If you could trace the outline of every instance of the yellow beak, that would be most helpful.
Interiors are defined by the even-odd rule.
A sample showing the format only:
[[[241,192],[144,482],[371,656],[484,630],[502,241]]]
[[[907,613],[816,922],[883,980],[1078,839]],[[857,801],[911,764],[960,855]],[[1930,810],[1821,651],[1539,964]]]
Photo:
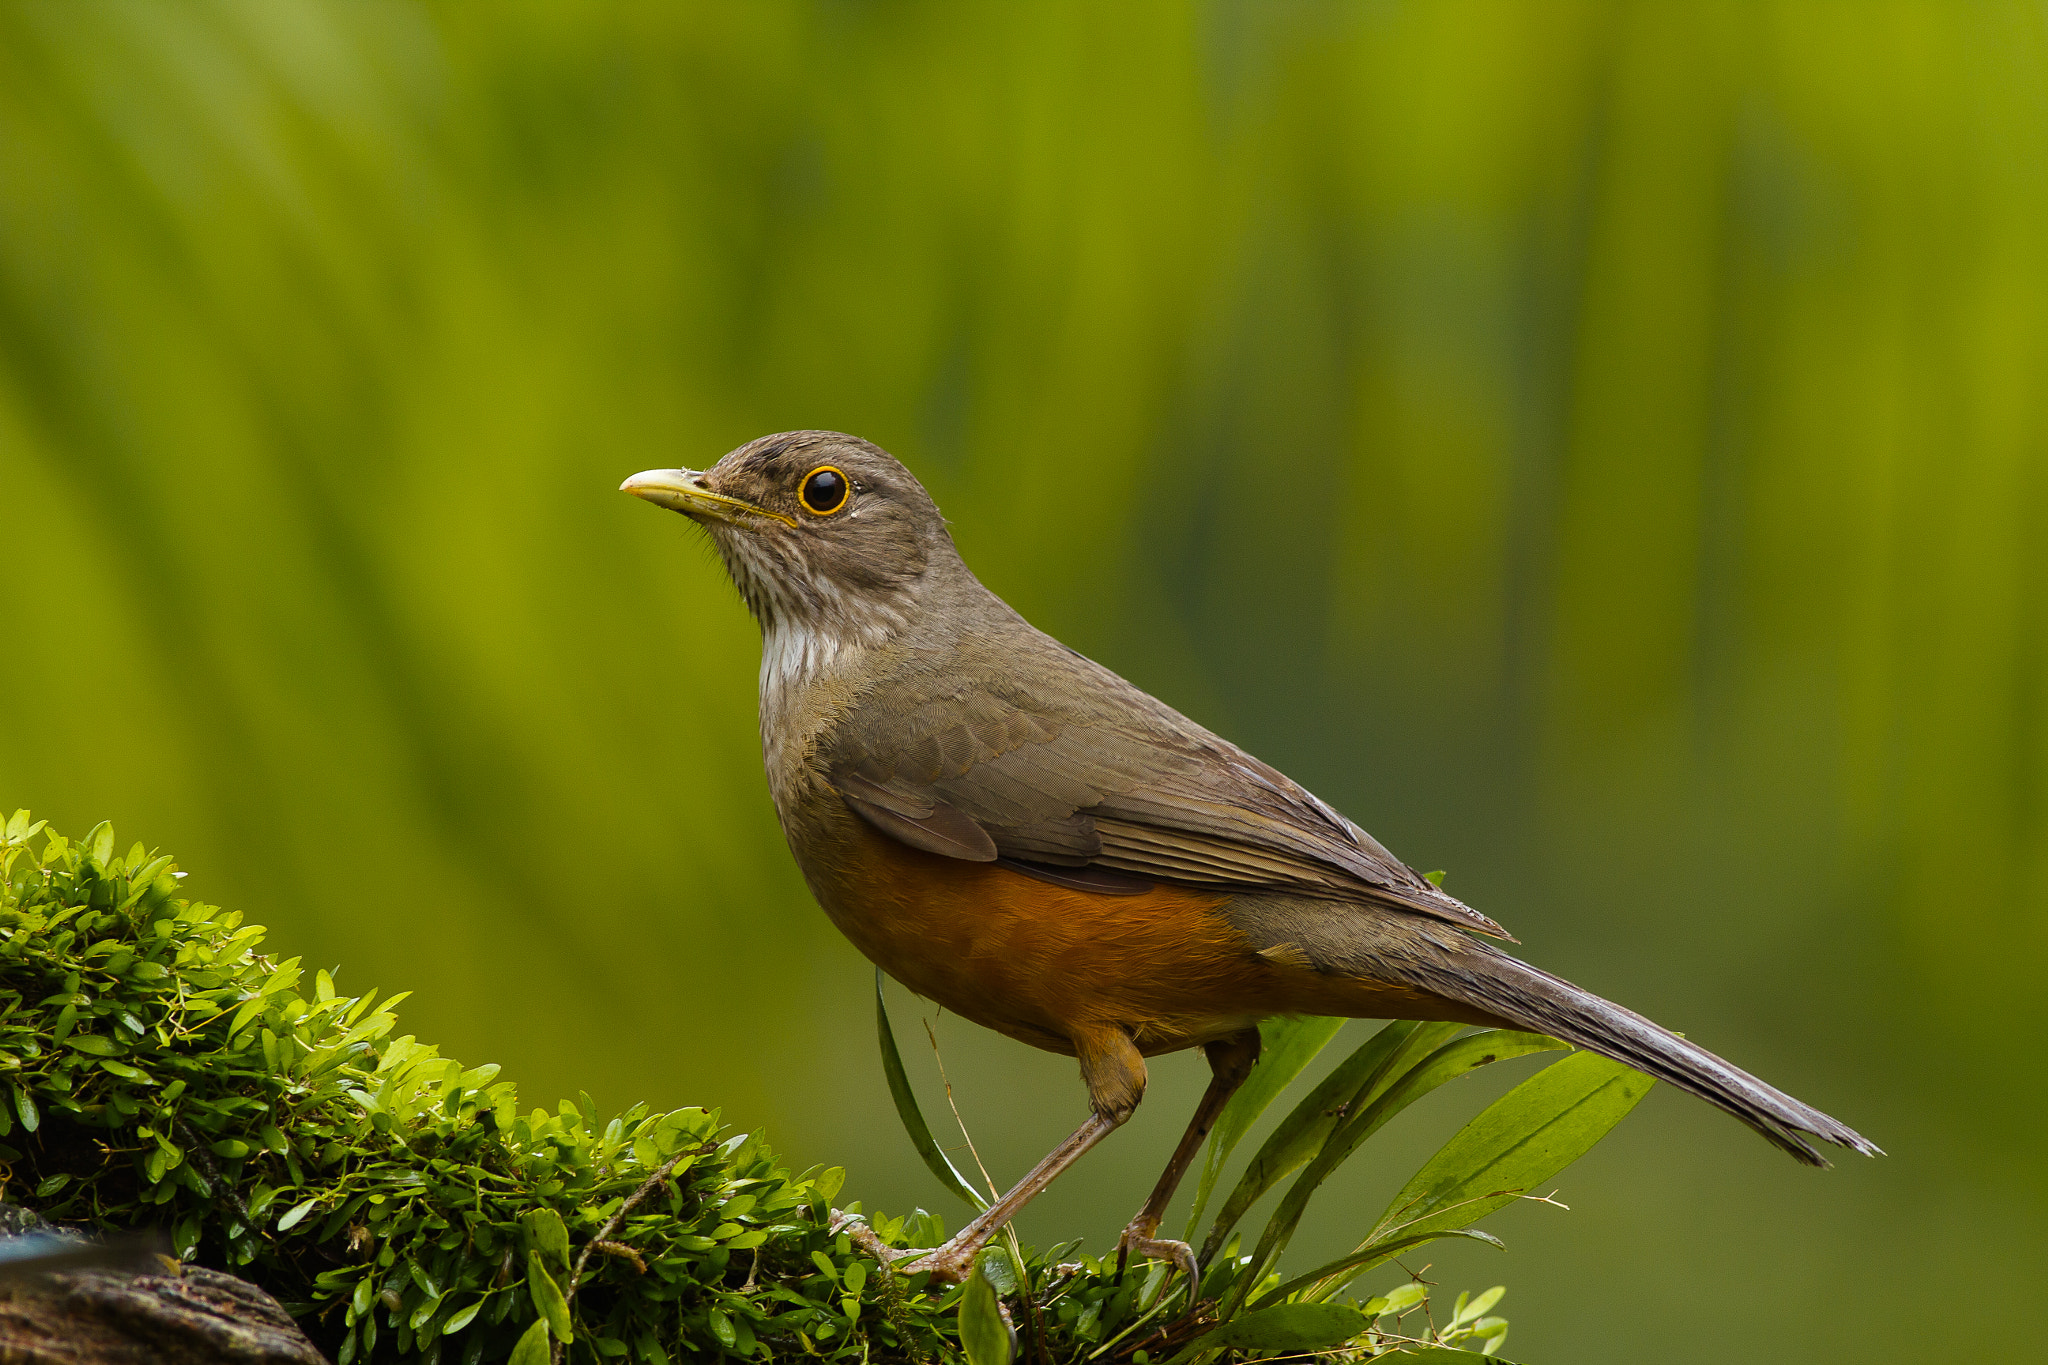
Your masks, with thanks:
[[[746,525],[749,518],[763,518],[795,528],[797,522],[787,515],[712,491],[705,485],[703,472],[685,469],[646,470],[628,477],[620,486],[621,490],[659,505],[695,517],[712,519],[736,525]]]

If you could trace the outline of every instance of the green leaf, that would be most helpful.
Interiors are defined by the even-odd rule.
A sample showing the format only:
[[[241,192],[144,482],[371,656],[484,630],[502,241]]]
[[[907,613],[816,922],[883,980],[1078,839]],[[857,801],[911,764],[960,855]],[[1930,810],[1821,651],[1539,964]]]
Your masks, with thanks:
[[[1651,1078],[1616,1061],[1581,1051],[1539,1072],[1498,1100],[1451,1139],[1393,1200],[1374,1232],[1397,1230],[1410,1234],[1428,1228],[1457,1226],[1475,1221],[1474,1203],[1497,1209],[1552,1176],[1586,1152],[1631,1111],[1654,1084]]]
[[[987,1209],[988,1203],[966,1181],[934,1140],[914,1096],[897,1047],[889,1020],[884,995],[884,975],[879,967],[875,975],[877,1031],[885,1076],[900,1119],[916,1150],[926,1166],[949,1191],[958,1195],[978,1209]]]
[[[1003,1321],[996,1291],[984,1273],[981,1265],[977,1264],[964,1287],[958,1311],[958,1331],[963,1351],[971,1365],[1008,1365],[1012,1357],[1012,1335],[1009,1326]]]
[[[574,1339],[569,1307],[559,1287],[546,1270],[537,1251],[529,1251],[527,1280],[530,1295],[536,1308],[548,1323],[556,1340],[572,1345]]]
[[[526,1235],[528,1248],[540,1253],[562,1266],[567,1267],[570,1243],[567,1229],[559,1212],[551,1207],[541,1207],[524,1214],[520,1221]]]
[[[1506,1290],[1505,1286],[1495,1286],[1471,1301],[1463,1303],[1453,1315],[1451,1327],[1455,1328],[1476,1321],[1487,1314],[1504,1296]]]
[[[39,1128],[40,1114],[31,1096],[26,1088],[18,1084],[14,1088],[14,1097],[17,1114],[25,1131],[34,1132]]]
[[[480,1300],[458,1311],[450,1317],[440,1330],[443,1336],[458,1334],[472,1322],[485,1305],[486,1300]]]
[[[1379,1301],[1382,1305],[1378,1313],[1398,1315],[1424,1302],[1428,1296],[1428,1290],[1423,1284],[1411,1281],[1393,1289]]]
[[[1398,1241],[1405,1247],[1440,1236],[1471,1231],[1468,1225],[1513,1201],[1584,1154],[1633,1109],[1655,1082],[1638,1071],[1589,1052],[1579,1052],[1554,1064],[1521,1083],[1460,1130],[1396,1195],[1369,1235],[1343,1263],[1348,1268],[1321,1279],[1311,1294],[1324,1298],[1387,1257],[1372,1254]]]
[[[549,1365],[550,1358],[549,1325],[544,1317],[531,1324],[518,1340],[508,1360],[507,1365]]]
[[[87,836],[86,842],[88,843],[92,860],[104,868],[112,861],[115,838],[114,831],[110,823],[102,821]]]
[[[1356,1308],[1340,1304],[1291,1303],[1253,1311],[1225,1323],[1200,1336],[1174,1357],[1177,1362],[1201,1351],[1228,1349],[1259,1356],[1288,1355],[1331,1348],[1350,1340],[1369,1328],[1372,1319]]]
[[[1001,1246],[991,1246],[984,1249],[979,1259],[980,1271],[986,1275],[998,1295],[1016,1294],[1019,1286],[1019,1278],[1008,1249]],[[848,1272],[849,1288],[855,1288],[852,1284],[852,1270]]]
[[[77,1051],[97,1056],[107,1056],[116,1054],[120,1049],[114,1041],[103,1036],[74,1034],[65,1040],[66,1045]]]
[[[242,1004],[234,1016],[228,1030],[228,1036],[231,1038],[241,1033],[248,1023],[264,1011],[267,1000],[264,995],[259,994]]]
[[[1359,1275],[1417,1247],[1448,1237],[1455,1237],[1477,1241],[1503,1251],[1506,1244],[1491,1234],[1475,1227],[1450,1231],[1434,1232],[1377,1243],[1297,1276],[1259,1295],[1258,1303],[1278,1302],[1305,1290],[1311,1290],[1305,1297],[1310,1301],[1326,1300]],[[1405,1285],[1390,1294],[1375,1314],[1396,1313],[1427,1296],[1420,1285]],[[1409,1290],[1414,1290],[1413,1300],[1402,1297]]]
[[[316,1196],[294,1206],[281,1215],[275,1227],[280,1231],[286,1231],[294,1227],[316,1208],[320,1201]]]
[[[1367,1138],[1408,1105],[1449,1080],[1502,1059],[1566,1046],[1556,1040],[1535,1034],[1487,1029],[1445,1043],[1412,1065],[1405,1065],[1409,1057],[1459,1029],[1457,1024],[1421,1024],[1398,1047],[1380,1074],[1392,1080],[1371,1082],[1360,1093],[1365,1103],[1345,1117],[1287,1192],[1262,1233],[1247,1274],[1238,1281],[1243,1293],[1263,1279],[1291,1238],[1313,1193]]]
[[[1270,1019],[1260,1024],[1261,1044],[1260,1056],[1250,1075],[1219,1115],[1207,1145],[1205,1159],[1184,1236],[1192,1240],[1227,1159],[1249,1129],[1293,1079],[1321,1052],[1348,1020],[1340,1018],[1301,1016]]]
[[[1347,1110],[1355,1106],[1358,1096],[1381,1084],[1397,1051],[1410,1041],[1419,1024],[1397,1021],[1378,1030],[1296,1105],[1259,1147],[1217,1216],[1198,1258],[1206,1266],[1250,1207],[1284,1177],[1314,1157]]]
[[[1486,1356],[1441,1346],[1406,1346],[1385,1358],[1403,1362],[1417,1361],[1429,1365],[1482,1365],[1490,1360],[1495,1365],[1514,1365],[1496,1356]]]

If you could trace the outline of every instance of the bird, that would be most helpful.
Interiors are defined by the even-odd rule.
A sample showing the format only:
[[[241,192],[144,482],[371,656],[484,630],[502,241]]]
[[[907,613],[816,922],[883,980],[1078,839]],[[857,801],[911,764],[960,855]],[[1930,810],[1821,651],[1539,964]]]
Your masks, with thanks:
[[[857,950],[906,987],[964,1018],[1031,1046],[1078,1059],[1089,1117],[1015,1186],[939,1247],[915,1252],[907,1267],[947,1283],[965,1279],[979,1250],[1038,1192],[1132,1115],[1147,1088],[1146,1058],[1200,1047],[1212,1078],[1158,1183],[1119,1238],[1119,1255],[1165,1259],[1194,1274],[1191,1248],[1158,1232],[1179,1180],[1260,1052],[1259,1022],[1283,1014],[1436,1021],[1537,1032],[1624,1063],[1721,1108],[1803,1163],[1826,1166],[1814,1140],[1876,1155],[1880,1149],[1844,1124],[1751,1076],[1676,1033],[1493,946],[1515,941],[1499,923],[1446,893],[1301,784],[1029,623],[969,570],[933,498],[905,465],[876,445],[841,432],[795,431],[756,438],[701,470],[656,468],[629,476],[620,488],[702,526],[762,633],[758,712],[766,779],[788,846],[815,900]]]

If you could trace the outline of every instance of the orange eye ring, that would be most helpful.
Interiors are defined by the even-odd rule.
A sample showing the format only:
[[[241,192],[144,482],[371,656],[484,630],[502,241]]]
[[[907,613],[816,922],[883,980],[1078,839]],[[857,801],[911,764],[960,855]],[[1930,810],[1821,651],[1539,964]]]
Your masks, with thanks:
[[[820,517],[831,516],[844,508],[850,499],[853,483],[843,470],[831,465],[823,465],[813,469],[805,475],[799,486],[798,499],[807,510]]]

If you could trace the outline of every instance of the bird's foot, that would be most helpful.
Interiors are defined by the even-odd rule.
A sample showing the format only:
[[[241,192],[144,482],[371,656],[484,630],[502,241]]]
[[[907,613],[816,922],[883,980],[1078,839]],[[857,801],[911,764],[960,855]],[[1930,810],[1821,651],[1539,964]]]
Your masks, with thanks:
[[[1199,1269],[1192,1249],[1186,1242],[1155,1237],[1156,1223],[1141,1216],[1126,1227],[1119,1240],[1118,1255],[1118,1279],[1131,1255],[1170,1262],[1187,1276],[1190,1310],[1194,1307],[1199,1295]]]
[[[846,1232],[854,1245],[861,1251],[885,1267],[893,1267],[900,1261],[934,1254],[935,1249],[913,1248],[893,1248],[884,1243],[860,1215],[849,1216],[838,1210],[833,1210],[827,1229],[833,1233]]]
[[[982,1239],[972,1242],[957,1236],[939,1248],[900,1254],[916,1258],[900,1268],[907,1274],[929,1271],[934,1283],[951,1285],[964,1282],[972,1272],[976,1258],[986,1242]]]
[[[855,1246],[882,1265],[909,1274],[930,1270],[934,1282],[948,1284],[962,1283],[971,1272],[976,1257],[988,1240],[986,1236],[969,1236],[965,1231],[938,1248],[895,1248],[887,1246],[863,1219],[834,1210],[827,1228],[834,1233],[845,1231]]]

